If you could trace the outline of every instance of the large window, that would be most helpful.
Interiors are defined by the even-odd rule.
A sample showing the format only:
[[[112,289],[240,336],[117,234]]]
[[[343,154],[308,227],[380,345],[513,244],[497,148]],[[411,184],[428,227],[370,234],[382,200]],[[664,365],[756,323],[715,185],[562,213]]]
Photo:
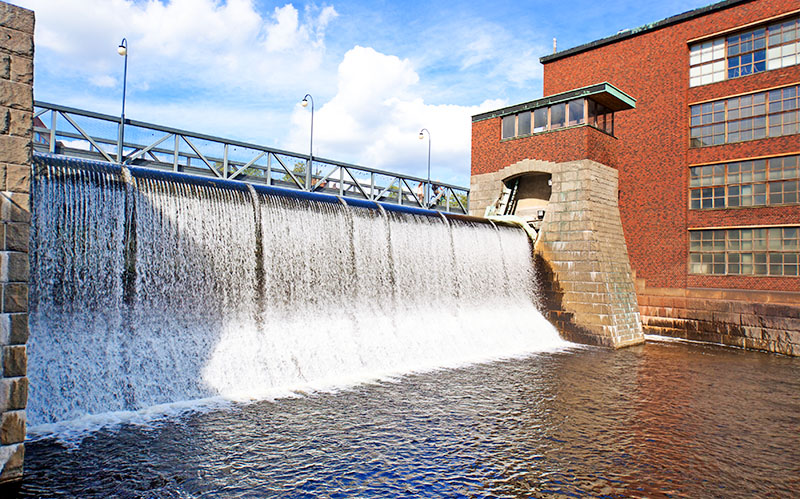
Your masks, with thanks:
[[[770,227],[700,230],[690,231],[689,252],[689,270],[691,274],[723,275],[797,276],[800,257],[800,226],[792,227]]]
[[[800,18],[794,19],[771,25],[768,30],[767,69],[770,70],[793,65],[800,63]]]
[[[800,181],[800,156],[795,155],[765,159],[742,161],[720,164],[691,167],[689,184],[690,190],[690,208],[695,210],[774,205],[796,204],[800,203],[798,193]]]
[[[769,91],[698,104],[690,106],[690,135],[692,147],[701,147],[759,139],[769,137],[798,134],[800,130],[800,85]]]
[[[800,17],[798,17],[707,41],[695,43],[690,46],[690,87],[698,86],[748,75],[764,71],[782,68],[800,63]]]
[[[725,38],[718,39],[696,44],[691,46],[690,51],[690,86],[697,86],[725,80]]]
[[[727,38],[727,52],[728,78],[733,78],[763,71],[766,69],[766,31],[763,27],[756,30],[734,35]]]
[[[613,112],[590,99],[575,99],[568,102],[559,103],[502,117],[502,139],[509,139],[561,128],[580,125],[587,123],[586,117],[589,119],[588,123],[608,133],[613,135]]]

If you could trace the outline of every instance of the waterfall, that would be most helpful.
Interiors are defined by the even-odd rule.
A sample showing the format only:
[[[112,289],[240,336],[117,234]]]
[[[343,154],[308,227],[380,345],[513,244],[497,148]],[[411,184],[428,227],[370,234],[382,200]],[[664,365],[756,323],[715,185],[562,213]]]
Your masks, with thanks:
[[[466,217],[443,216],[434,212],[265,187],[36,154],[32,191],[32,212],[28,423],[33,425],[73,419],[88,415],[217,396],[233,399],[257,399],[288,390],[338,386],[387,375],[507,357],[563,346],[556,332],[537,311],[530,242],[523,230]]]

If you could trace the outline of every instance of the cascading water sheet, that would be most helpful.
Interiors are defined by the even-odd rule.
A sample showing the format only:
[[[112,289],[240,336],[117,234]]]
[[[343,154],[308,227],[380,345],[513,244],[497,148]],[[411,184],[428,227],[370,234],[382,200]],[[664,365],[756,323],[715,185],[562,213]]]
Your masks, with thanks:
[[[348,204],[330,196],[299,196],[290,192],[169,175],[153,175],[132,167],[131,174],[113,168],[52,166],[39,157],[33,187],[31,318],[28,421],[33,426],[111,411],[139,409],[159,404],[217,396],[239,400],[279,396],[290,391],[332,387],[394,374],[517,355],[566,345],[536,309],[530,243],[523,230],[424,212],[362,203]]]

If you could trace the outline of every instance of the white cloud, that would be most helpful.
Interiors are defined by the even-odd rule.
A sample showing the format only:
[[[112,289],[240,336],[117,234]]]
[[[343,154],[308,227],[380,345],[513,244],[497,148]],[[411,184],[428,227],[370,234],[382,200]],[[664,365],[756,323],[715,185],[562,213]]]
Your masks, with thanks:
[[[427,128],[431,135],[431,162],[432,178],[448,182],[466,183],[470,164],[471,116],[485,110],[502,106],[501,101],[487,101],[478,106],[438,105],[426,104],[418,94],[418,75],[408,60],[380,53],[371,48],[357,46],[345,54],[338,71],[338,92],[332,99],[317,107],[314,118],[314,154],[321,157],[342,160],[376,168],[402,172],[425,178],[427,162],[427,136],[422,142],[417,138],[421,128]],[[310,111],[298,105],[292,117],[292,130],[289,141],[292,150],[303,151],[308,149],[310,125]]]
[[[71,0],[55,2],[48,0],[22,0],[21,4],[35,10],[37,15],[36,44],[58,54],[47,62],[101,87],[121,68],[116,47],[124,36],[129,43],[129,78],[146,83],[177,79],[187,86],[214,87],[225,85],[261,93],[289,88],[305,80],[320,68],[325,50],[324,38],[326,26],[338,15],[333,7],[318,9],[307,8],[303,17],[291,3],[276,8],[268,15],[262,16],[254,7],[252,0],[229,0],[225,3],[212,0],[173,0],[167,3],[157,0],[138,2],[127,0]]]
[[[109,75],[99,74],[101,75],[97,75],[91,76],[89,80],[91,84],[98,87],[102,87],[111,88],[120,84],[117,79]]]
[[[468,185],[470,158],[471,115],[506,104],[501,100],[486,100],[485,96],[504,95],[497,90],[504,85],[529,85],[537,76],[537,59],[522,50],[508,50],[508,34],[487,29],[465,30],[463,25],[444,26],[412,52],[422,59],[406,59],[347,42],[336,45],[337,53],[328,53],[328,33],[339,18],[335,7],[309,4],[300,10],[288,2],[260,11],[253,0],[62,0],[18,0],[37,12],[37,99],[117,115],[120,107],[122,61],[115,49],[124,35],[129,45],[126,115],[133,119],[262,144],[301,153],[308,151],[309,112],[296,104],[307,91],[316,97],[315,155],[425,177],[427,142],[416,139],[421,128],[429,128],[432,139],[432,177],[447,182]],[[442,103],[481,102],[472,107]],[[525,53],[525,61],[513,58]]]

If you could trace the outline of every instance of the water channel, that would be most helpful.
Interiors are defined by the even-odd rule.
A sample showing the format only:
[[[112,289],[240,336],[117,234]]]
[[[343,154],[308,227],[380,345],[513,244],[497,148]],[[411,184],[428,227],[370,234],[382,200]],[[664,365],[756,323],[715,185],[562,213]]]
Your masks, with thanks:
[[[140,423],[122,423],[66,439],[52,436],[26,443],[26,474],[21,497],[145,498],[258,497],[509,497],[798,497],[800,488],[800,359],[701,345],[669,343],[650,343],[619,351],[588,347],[573,347],[511,359],[414,374],[358,385],[345,390],[299,394],[294,397],[224,407]]]

